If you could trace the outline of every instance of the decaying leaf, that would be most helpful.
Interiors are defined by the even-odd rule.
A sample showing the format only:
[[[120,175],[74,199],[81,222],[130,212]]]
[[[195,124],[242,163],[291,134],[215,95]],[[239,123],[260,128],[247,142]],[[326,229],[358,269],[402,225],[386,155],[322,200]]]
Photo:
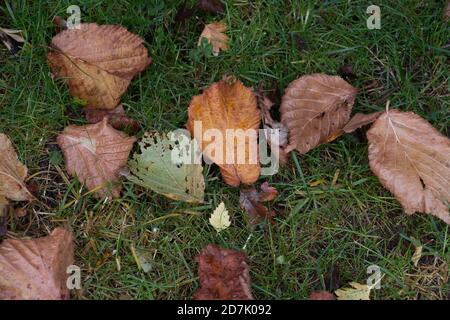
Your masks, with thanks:
[[[416,212],[431,213],[450,225],[450,217],[448,206],[450,199],[450,139],[442,135],[425,120],[412,112],[403,112],[396,110],[388,110],[373,124],[367,135],[369,142],[369,162],[372,170],[386,188],[391,191],[403,207],[407,215]]]
[[[133,159],[129,161],[129,168],[132,174],[127,177],[130,181],[164,195],[172,199],[195,203],[203,202],[205,185],[203,174],[203,169],[201,163],[201,153],[195,140],[191,140],[184,136],[177,136],[174,132],[167,135],[157,133],[153,134],[147,133],[139,143],[141,151],[134,154]]]
[[[335,296],[331,293],[327,291],[315,291],[311,293],[309,297],[309,300],[336,300]]]
[[[107,25],[98,25],[94,23],[81,24],[81,29],[66,29],[55,36],[52,40],[48,57],[48,61],[53,73],[56,77],[66,79],[71,95],[86,101],[89,108],[113,109],[119,104],[121,97],[126,90],[132,78],[137,74],[147,68],[151,61],[140,37],[131,33],[121,26]]]
[[[367,285],[368,284],[361,284],[356,282],[352,282],[348,285],[352,286],[347,288],[342,288],[335,291],[336,297],[337,295],[337,300],[370,300],[370,294],[372,287]]]
[[[251,293],[249,269],[245,259],[245,254],[234,250],[224,249],[214,245],[207,245],[196,258],[199,265],[198,270],[199,279],[200,283],[200,287],[194,295],[194,299],[199,300],[254,300]]]
[[[0,195],[0,238],[4,237],[6,235],[7,229],[6,223],[7,219],[8,207],[8,201],[4,196]]]
[[[131,119],[126,116],[125,111],[121,103],[119,106],[114,109],[110,110],[94,109],[85,109],[84,111],[87,121],[92,124],[101,122],[106,116],[109,124],[114,128],[120,130],[128,128],[134,132],[138,131],[140,127],[140,123],[135,120]]]
[[[72,233],[62,228],[57,228],[48,236],[30,240],[18,239],[20,240],[6,239],[0,246],[0,300],[61,300],[70,298],[70,293],[66,283],[67,277],[67,267],[73,264],[74,246]]]
[[[15,201],[32,201],[34,198],[28,190],[23,180],[27,177],[27,168],[18,159],[17,155],[9,138],[5,135],[0,133],[0,195],[8,199]]]
[[[270,111],[274,103],[267,97],[263,94],[259,92],[256,93],[258,100],[258,105],[261,111],[263,124],[265,131],[265,136],[267,143],[271,148],[273,154],[278,154],[278,158],[281,164],[285,164],[287,161],[287,154],[284,149],[288,142],[288,128],[282,123],[274,120],[271,115]],[[278,139],[272,139],[274,130],[278,130]]]
[[[198,45],[201,45],[202,39],[205,38],[207,39],[208,43],[212,45],[213,55],[217,56],[221,50],[226,51],[228,50],[228,42],[229,38],[225,33],[227,30],[227,26],[221,22],[214,22],[205,26],[199,38]]]
[[[202,11],[212,13],[214,14],[219,13],[223,13],[224,11],[224,7],[220,0],[198,0],[197,3],[197,8]]]
[[[0,28],[0,39],[9,51],[14,55],[18,52],[19,48],[19,45],[25,42],[24,38],[21,35],[22,31],[20,30],[15,30],[3,28]]]
[[[350,120],[343,128],[342,131],[346,133],[350,133],[362,127],[370,124],[377,120],[381,115],[384,112],[382,111],[378,112],[376,112],[368,114],[360,113],[355,114]]]
[[[224,202],[221,202],[212,214],[209,220],[210,224],[214,227],[217,232],[219,232],[228,228],[231,224],[230,217],[226,208]]]
[[[423,246],[421,245],[419,245],[415,247],[415,250],[413,255],[411,259],[411,260],[416,268],[417,267],[420,260],[422,256]]]
[[[99,198],[120,197],[121,186],[118,182],[119,178],[119,170],[127,164],[129,154],[135,141],[135,137],[127,137],[125,133],[116,130],[107,123],[107,118],[104,118],[100,123],[82,126],[77,126],[73,125],[66,127],[62,133],[58,136],[57,141],[63,152],[65,157],[67,171],[73,176],[77,176],[80,182],[84,183],[89,190],[95,190],[95,193]]]
[[[278,194],[277,190],[273,187],[269,186],[268,182],[264,182],[261,186],[261,191],[258,191],[254,188],[250,188],[241,190],[239,200],[241,208],[245,210],[249,215],[251,224],[257,224],[262,220],[266,219],[273,223],[274,212],[268,210],[262,203],[263,202],[271,201],[276,198]]]
[[[224,181],[231,186],[238,186],[242,183],[247,184],[252,184],[258,179],[260,172],[257,137],[260,123],[260,114],[253,91],[245,87],[239,80],[229,84],[225,79],[211,85],[200,95],[193,97],[189,107],[187,128],[199,143],[205,157],[217,164],[220,168]]]
[[[340,77],[321,74],[314,74],[301,77],[291,83],[285,91],[280,108],[281,116],[281,122],[289,128],[289,144],[284,151],[289,152],[295,149],[302,154],[303,154],[321,144],[326,142],[344,127],[348,122],[357,91],[357,89],[353,87]]]

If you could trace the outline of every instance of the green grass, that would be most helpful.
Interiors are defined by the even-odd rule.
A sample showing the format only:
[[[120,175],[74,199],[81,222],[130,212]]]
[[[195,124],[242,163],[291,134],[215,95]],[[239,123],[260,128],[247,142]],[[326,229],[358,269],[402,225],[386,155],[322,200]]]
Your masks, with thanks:
[[[89,196],[76,180],[69,177],[59,161],[55,137],[67,124],[84,124],[84,119],[62,82],[52,80],[46,60],[47,46],[55,32],[51,22],[54,15],[67,17],[66,8],[71,4],[79,4],[82,10],[82,21],[103,24],[120,24],[144,38],[153,62],[149,69],[135,79],[122,99],[129,115],[140,121],[145,129],[166,131],[185,126],[190,98],[227,73],[234,75],[250,87],[263,86],[266,90],[281,93],[290,82],[301,75],[317,72],[336,74],[340,66],[350,63],[357,77],[349,82],[359,88],[377,79],[375,88],[358,94],[354,112],[382,111],[388,98],[392,107],[418,113],[446,135],[450,124],[448,92],[448,51],[441,49],[450,37],[442,13],[445,1],[375,1],[381,8],[381,30],[367,30],[366,25],[366,8],[374,1],[227,1],[225,15],[218,17],[201,14],[189,20],[183,30],[173,19],[182,1],[80,1],[8,1],[0,5],[0,26],[24,30],[27,42],[16,59],[0,48],[0,131],[9,135],[32,176],[28,182],[39,186],[40,201],[27,206],[27,217],[9,219],[9,231],[15,236],[42,236],[57,225],[71,225],[76,236],[76,264],[82,268],[83,289],[73,295],[80,299],[189,299],[198,286],[196,254],[209,243],[240,250],[245,247],[251,272],[253,294],[259,299],[305,299],[312,290],[334,290],[352,281],[365,283],[367,266],[374,264],[380,266],[384,275],[381,289],[373,291],[375,299],[449,299],[448,265],[450,261],[449,242],[449,227],[437,219],[423,214],[407,216],[392,195],[382,187],[370,170],[367,157],[367,141],[363,131],[348,135],[301,156],[292,154],[291,162],[275,176],[266,178],[281,194],[271,207],[278,212],[275,225],[262,226],[252,230],[245,221],[245,214],[239,207],[239,190],[224,184],[216,166],[206,167],[206,205],[198,206],[175,202],[126,182],[122,198],[106,203]],[[221,18],[229,25],[230,50],[215,57],[208,56],[196,47],[203,24]],[[218,235],[208,222],[209,214],[223,200],[232,216],[232,227]],[[150,273],[139,272],[131,252],[131,247],[147,251],[152,256]],[[424,244],[424,255],[417,268],[410,260],[414,251],[413,238]],[[300,36],[308,47],[300,51],[297,44]],[[338,170],[339,175],[335,187],[330,184]],[[311,188],[310,183],[322,179],[322,184]],[[307,9],[310,17],[304,22]]]

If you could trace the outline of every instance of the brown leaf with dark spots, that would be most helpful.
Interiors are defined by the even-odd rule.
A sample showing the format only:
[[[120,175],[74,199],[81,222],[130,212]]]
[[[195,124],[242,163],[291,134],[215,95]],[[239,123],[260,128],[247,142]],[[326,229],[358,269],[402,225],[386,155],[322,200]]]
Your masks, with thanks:
[[[204,248],[196,258],[199,265],[198,270],[199,279],[200,283],[200,287],[194,295],[194,300],[254,300],[251,293],[249,269],[246,261],[245,253],[218,247],[210,244]]]
[[[393,109],[382,114],[375,122],[367,133],[369,144],[369,162],[372,170],[386,188],[391,191],[403,207],[407,214],[412,214],[416,212],[421,212],[431,214],[450,224],[450,214],[448,208],[450,201],[450,140],[435,129],[424,119],[412,112],[403,112]]]
[[[220,13],[224,13],[224,7],[221,1],[219,0],[198,0],[197,5],[198,9],[202,11],[214,14]]]
[[[225,80],[220,80],[204,90],[203,94],[193,97],[189,107],[187,128],[199,143],[204,155],[218,165],[225,182],[233,187],[242,184],[252,184],[259,178],[260,172],[257,137],[260,124],[260,112],[257,107],[256,99],[252,90],[244,86],[239,80],[231,83]],[[211,133],[220,133],[223,139],[215,139],[214,134],[211,138],[204,137],[207,131]],[[196,121],[202,128],[201,132],[194,130]],[[233,130],[234,136],[227,136],[227,130]]]
[[[141,38],[120,26],[108,25],[98,25],[94,23],[81,24],[81,29],[67,29],[56,35],[52,40],[48,57],[48,61],[54,75],[59,78],[64,78],[68,85],[72,95],[87,102],[86,108],[98,108],[113,109],[119,104],[121,96],[126,90],[132,78],[137,74],[147,68],[151,60]]]
[[[278,194],[277,190],[273,187],[269,186],[268,182],[264,182],[261,186],[261,191],[257,191],[255,188],[249,188],[241,190],[239,200],[241,208],[245,210],[249,215],[251,224],[256,224],[262,221],[267,219],[272,223],[274,223],[273,218],[275,215],[275,213],[269,210],[261,203],[264,202],[270,201],[276,198]]]
[[[309,297],[309,300],[336,300],[335,296],[331,293],[327,291],[315,291],[311,293]]]
[[[62,228],[57,228],[48,236],[31,240],[17,239],[7,239],[0,244],[0,300],[64,300],[70,298],[70,293],[66,283],[67,277],[67,267],[73,264],[74,248],[72,233]]]
[[[289,128],[289,144],[284,151],[289,152],[295,149],[302,154],[326,142],[343,128],[348,122],[357,91],[357,89],[353,87],[341,78],[337,76],[331,76],[323,74],[314,74],[301,77],[291,83],[285,91],[280,108],[281,114],[281,122]]]
[[[106,116],[109,124],[114,128],[120,130],[129,129],[133,132],[137,132],[140,128],[140,124],[136,120],[128,118],[121,103],[119,106],[112,110],[96,109],[85,109],[84,111],[86,118],[89,123],[94,124],[102,121]]]
[[[135,141],[135,137],[129,137],[124,133],[116,130],[107,123],[107,118],[104,118],[100,123],[82,126],[76,126],[72,125],[65,128],[63,132],[58,136],[57,141],[63,152],[65,157],[67,171],[73,176],[77,176],[80,181],[85,184],[89,191],[96,189],[95,194],[101,198],[119,197],[121,189],[119,181],[119,169],[127,165],[128,157],[132,147]]]

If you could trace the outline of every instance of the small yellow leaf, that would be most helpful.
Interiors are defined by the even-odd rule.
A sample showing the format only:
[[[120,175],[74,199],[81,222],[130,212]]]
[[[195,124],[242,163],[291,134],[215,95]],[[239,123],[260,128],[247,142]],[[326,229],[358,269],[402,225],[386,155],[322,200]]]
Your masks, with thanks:
[[[356,282],[352,282],[349,284],[351,287],[344,288],[336,290],[335,293],[337,297],[337,300],[370,300],[370,292],[372,288],[366,284],[361,284]]]
[[[231,225],[230,218],[230,217],[227,210],[226,209],[224,202],[221,202],[212,214],[209,220],[211,225],[215,228],[217,232],[219,232],[226,229],[227,228]]]

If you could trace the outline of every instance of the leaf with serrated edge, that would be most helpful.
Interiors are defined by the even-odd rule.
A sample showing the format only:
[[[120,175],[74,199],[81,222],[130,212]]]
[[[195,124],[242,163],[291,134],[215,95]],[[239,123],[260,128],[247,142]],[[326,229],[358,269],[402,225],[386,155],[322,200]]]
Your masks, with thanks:
[[[121,26],[107,25],[98,25],[94,23],[80,24],[80,29],[68,29],[61,32],[53,38],[50,46],[51,50],[48,54],[48,61],[54,75],[67,81],[71,94],[88,102],[86,107],[91,108],[113,109],[119,104],[121,95],[125,92],[132,78],[147,67],[151,61],[140,37],[131,33]]]
[[[105,118],[102,121],[96,124],[81,126],[72,125],[65,128],[63,132],[58,136],[57,141],[63,152],[65,157],[66,167],[67,171],[73,176],[77,176],[80,182],[84,183],[89,190],[95,190],[95,195],[101,198],[120,197],[121,186],[118,182],[120,177],[119,170],[127,164],[129,154],[135,141],[135,137],[129,137],[124,133],[113,128],[107,123],[109,119]]]
[[[198,158],[200,152],[197,145],[194,140],[189,140],[185,146],[183,143],[176,144],[176,139],[170,140],[171,132],[168,135],[156,133],[154,134],[146,133],[143,139],[139,142],[140,152],[135,153],[132,160],[129,161],[129,167],[132,174],[127,177],[130,181],[164,195],[172,199],[195,203],[203,202],[205,185],[204,178],[202,173],[203,169],[201,163]],[[182,157],[182,153],[188,145],[192,157],[188,161]],[[175,154],[175,159],[180,155],[179,161],[172,161]]]
[[[369,162],[372,170],[386,188],[391,191],[403,207],[407,214],[419,212],[432,214],[450,225],[450,216],[448,208],[450,201],[450,139],[441,134],[425,120],[412,112],[402,112],[394,109],[386,112],[378,118],[367,134],[369,145]]]
[[[281,116],[281,121],[289,130],[289,144],[285,149],[286,153],[295,149],[302,154],[307,152],[321,144],[326,143],[329,139],[337,134],[348,122],[357,91],[357,89],[353,87],[340,77],[323,74],[312,74],[301,77],[290,83],[284,94],[280,108]]]
[[[371,287],[366,284],[361,284],[356,282],[352,282],[348,285],[352,286],[349,288],[342,288],[335,291],[336,297],[337,295],[337,300],[370,300],[370,294],[372,287]]]
[[[203,38],[206,38],[209,44],[211,44],[213,48],[213,53],[216,57],[222,49],[224,51],[228,50],[228,42],[229,38],[225,33],[227,29],[226,25],[220,22],[214,22],[205,26],[203,31],[200,36],[198,43],[200,45]]]
[[[226,229],[231,225],[230,218],[230,217],[226,208],[224,202],[221,202],[212,214],[209,220],[210,224],[214,227],[217,232],[219,232]]]

